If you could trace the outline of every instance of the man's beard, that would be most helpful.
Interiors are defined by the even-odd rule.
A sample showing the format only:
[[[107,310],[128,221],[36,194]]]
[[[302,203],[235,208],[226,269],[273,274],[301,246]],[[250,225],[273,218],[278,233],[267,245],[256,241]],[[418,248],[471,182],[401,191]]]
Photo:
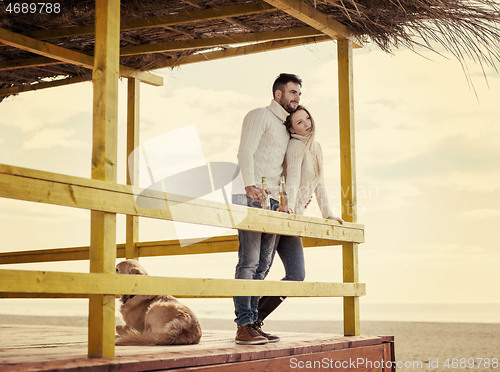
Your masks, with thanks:
[[[298,105],[298,104],[294,107],[292,106],[292,102],[287,103],[289,104],[283,105],[282,103],[282,107],[289,113],[291,113],[295,112]]]

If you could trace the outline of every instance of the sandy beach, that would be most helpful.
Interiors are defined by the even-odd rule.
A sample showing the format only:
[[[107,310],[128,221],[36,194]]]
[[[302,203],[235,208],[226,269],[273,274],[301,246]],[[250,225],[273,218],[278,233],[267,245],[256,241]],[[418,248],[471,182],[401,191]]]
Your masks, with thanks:
[[[491,364],[487,367],[485,358],[500,359],[500,324],[446,323],[418,322],[390,322],[366,321],[361,323],[362,334],[369,335],[390,335],[395,337],[396,360],[400,362],[399,370],[410,371],[485,371],[500,370],[500,366]],[[279,335],[280,332],[305,332],[342,334],[342,323],[327,321],[289,321],[269,320],[265,325],[265,330]],[[5,315],[0,314],[0,324],[46,325],[87,327],[87,317],[73,317]],[[218,330],[234,330],[235,326],[232,320],[208,319],[200,319],[203,329]],[[117,318],[117,323],[122,321]],[[459,368],[461,363],[464,368]]]

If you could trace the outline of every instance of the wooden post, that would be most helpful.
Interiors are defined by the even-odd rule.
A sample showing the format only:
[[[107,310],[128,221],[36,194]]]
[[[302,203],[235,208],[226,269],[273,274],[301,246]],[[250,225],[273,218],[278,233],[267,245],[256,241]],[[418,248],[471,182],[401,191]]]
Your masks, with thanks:
[[[133,152],[139,145],[140,100],[140,81],[134,78],[128,78],[127,122],[127,185],[136,185],[138,180],[138,168],[139,164],[138,159],[138,151]],[[139,259],[139,251],[137,246],[139,230],[139,217],[130,215],[126,215],[126,244],[125,255],[126,259]],[[133,159],[129,157],[133,154]]]
[[[354,110],[353,87],[353,68],[352,41],[345,39],[338,39],[337,44],[338,70],[339,111],[340,153],[341,186],[342,202],[342,217],[345,222],[357,222],[356,195],[355,152]],[[349,283],[355,283],[359,281],[358,272],[358,243],[342,243],[343,281]],[[359,311],[359,297],[344,297],[344,334],[347,336],[360,335]]]
[[[92,178],[109,182],[116,183],[117,179],[117,122],[118,100],[119,56],[120,0],[96,0],[96,15],[94,64],[93,73],[93,140],[92,163]],[[88,355],[93,356],[113,357],[115,353],[115,297],[113,293],[108,295],[90,295],[89,303]],[[114,273],[116,261],[116,214],[92,210],[91,218],[90,273]]]

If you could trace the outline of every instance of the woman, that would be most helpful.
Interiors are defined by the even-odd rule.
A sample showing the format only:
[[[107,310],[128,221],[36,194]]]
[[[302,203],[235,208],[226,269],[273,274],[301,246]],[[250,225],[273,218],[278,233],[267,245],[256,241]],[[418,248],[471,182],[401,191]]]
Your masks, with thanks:
[[[323,217],[343,223],[342,219],[334,217],[329,205],[323,175],[323,157],[321,147],[315,140],[315,123],[309,111],[304,107],[299,105],[294,113],[289,115],[284,123],[291,136],[286,155],[286,188],[288,196],[288,205],[291,213],[303,215],[314,191]]]
[[[315,140],[315,124],[308,110],[304,107],[299,105],[295,111],[289,115],[284,123],[291,137],[286,154],[286,170],[287,178],[286,187],[288,198],[289,213],[303,214],[314,192],[316,196],[323,217],[343,223],[342,219],[334,217],[330,209],[323,179],[322,151],[319,145]],[[282,260],[285,271],[285,277],[281,280],[303,281],[305,277],[305,266],[302,242],[300,237],[281,235],[276,250]],[[286,297],[282,296],[264,296],[259,299],[258,312],[258,319],[259,325],[273,311],[279,306]]]

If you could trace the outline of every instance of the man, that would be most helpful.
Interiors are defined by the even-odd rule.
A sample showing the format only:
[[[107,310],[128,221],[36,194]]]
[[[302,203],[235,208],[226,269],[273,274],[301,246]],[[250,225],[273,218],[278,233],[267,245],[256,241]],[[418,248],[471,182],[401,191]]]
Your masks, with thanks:
[[[269,106],[250,111],[243,120],[240,145],[238,153],[238,161],[243,177],[246,195],[234,195],[234,203],[253,207],[260,208],[266,191],[261,188],[262,177],[266,177],[267,183],[266,189],[271,200],[271,209],[277,210],[279,203],[279,183],[283,168],[283,163],[289,140],[289,135],[283,123],[288,115],[296,109],[299,104],[301,92],[302,80],[295,75],[282,73],[276,79],[272,88],[273,98]],[[238,230],[239,240],[238,262],[235,274],[235,279],[264,279],[270,268],[279,237],[274,234]],[[260,344],[279,341],[279,337],[268,334],[262,331],[258,316],[259,296],[236,296],[234,300],[237,328],[235,342],[239,344]]]

